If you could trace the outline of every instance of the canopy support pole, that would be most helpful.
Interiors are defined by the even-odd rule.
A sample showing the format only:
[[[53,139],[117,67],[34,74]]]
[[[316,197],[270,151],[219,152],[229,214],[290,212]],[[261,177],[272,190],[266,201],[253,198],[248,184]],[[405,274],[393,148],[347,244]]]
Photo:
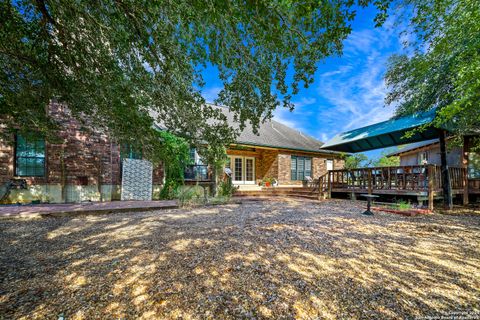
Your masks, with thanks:
[[[463,184],[464,188],[463,193],[463,205],[468,205],[469,203],[469,195],[468,174],[468,163],[470,143],[470,137],[466,136],[465,135],[463,140],[462,157],[462,167],[464,168],[463,175]]]
[[[443,193],[444,205],[445,209],[449,210],[453,210],[453,202],[451,186],[449,172],[447,162],[446,139],[446,131],[441,129],[439,133],[440,147],[441,162],[442,182]]]

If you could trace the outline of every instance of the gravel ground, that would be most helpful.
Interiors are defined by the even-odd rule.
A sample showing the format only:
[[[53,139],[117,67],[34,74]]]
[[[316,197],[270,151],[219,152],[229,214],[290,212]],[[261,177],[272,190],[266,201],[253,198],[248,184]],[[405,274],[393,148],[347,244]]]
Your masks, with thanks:
[[[388,319],[428,317],[447,312],[467,312],[480,314],[480,216],[445,216],[441,215],[408,217],[379,213],[372,217],[359,215],[360,206],[350,201],[305,202],[276,200],[200,208],[151,212],[0,221],[0,319],[37,318],[94,319],[131,318],[158,319],[260,319],[264,318],[299,319]]]

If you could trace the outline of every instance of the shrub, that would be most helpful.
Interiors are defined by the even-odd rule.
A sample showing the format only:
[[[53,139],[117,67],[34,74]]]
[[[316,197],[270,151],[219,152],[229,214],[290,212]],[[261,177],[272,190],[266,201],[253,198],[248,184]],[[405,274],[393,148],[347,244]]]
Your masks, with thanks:
[[[403,200],[401,200],[397,202],[398,209],[404,211],[409,210],[413,207],[412,206],[410,203]]]
[[[233,195],[237,188],[232,183],[230,179],[226,180],[228,181],[221,181],[219,185],[218,194],[219,197],[225,197],[229,198]]]
[[[165,184],[160,192],[160,199],[163,200],[170,200],[175,199],[178,195],[178,193],[179,183],[174,180],[168,179],[167,179],[165,183]]]
[[[191,204],[198,204],[202,202],[203,201],[202,199],[195,188],[191,188],[178,192],[178,202],[181,207]]]

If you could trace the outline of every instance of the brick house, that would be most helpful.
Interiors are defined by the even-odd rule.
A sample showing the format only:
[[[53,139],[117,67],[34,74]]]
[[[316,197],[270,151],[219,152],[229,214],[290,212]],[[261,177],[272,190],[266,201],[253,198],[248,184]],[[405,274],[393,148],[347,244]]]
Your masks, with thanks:
[[[126,158],[140,158],[141,154],[137,153],[125,146],[121,146],[106,135],[99,132],[88,132],[82,129],[80,123],[71,117],[67,107],[57,103],[51,103],[48,109],[49,115],[59,122],[61,128],[58,134],[60,140],[58,144],[46,142],[45,140],[23,137],[19,134],[12,135],[8,141],[0,141],[0,198],[4,193],[7,182],[17,179],[24,179],[28,186],[26,190],[11,190],[7,203],[27,203],[34,200],[47,201],[52,203],[90,201],[104,201],[119,200],[122,180],[121,172],[122,160]],[[301,185],[306,176],[317,177],[325,173],[327,169],[335,169],[344,168],[340,153],[321,150],[321,142],[298,131],[272,120],[261,125],[258,136],[253,134],[249,126],[241,133],[235,145],[230,146],[227,151],[232,172],[233,183],[237,185],[256,185],[265,178],[275,179],[279,185]],[[163,184],[163,170],[160,164],[153,171],[153,190],[158,191]],[[201,165],[201,160],[193,149],[192,158],[197,165]],[[230,122],[234,127],[233,115],[228,112],[226,108],[222,108]]]

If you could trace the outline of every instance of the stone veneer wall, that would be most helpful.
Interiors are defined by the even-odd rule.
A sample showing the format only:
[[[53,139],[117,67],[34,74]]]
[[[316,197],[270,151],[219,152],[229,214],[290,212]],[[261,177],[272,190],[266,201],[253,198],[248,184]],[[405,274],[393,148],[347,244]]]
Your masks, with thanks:
[[[255,157],[256,171],[256,181],[257,183],[261,182],[264,177],[276,178],[280,185],[301,185],[303,181],[291,181],[291,156],[294,155],[312,157],[312,178],[317,178],[326,173],[326,160],[330,159],[334,160],[334,169],[342,169],[344,165],[344,160],[330,156],[319,156],[306,153],[290,151],[263,149],[256,148],[253,150],[241,150],[231,149],[227,150],[227,155],[233,155]]]
[[[11,193],[9,202],[29,202],[33,200],[40,200],[56,203],[60,202],[97,201],[101,200],[106,201],[120,199],[121,172],[120,157],[120,147],[105,134],[98,132],[88,132],[82,128],[80,123],[71,117],[68,108],[58,103],[51,103],[49,107],[49,115],[59,123],[61,129],[57,132],[60,143],[55,143],[46,142],[46,173],[44,177],[18,177],[27,180],[28,190],[15,190]],[[0,141],[0,186],[10,179],[14,177],[14,136],[8,141]],[[154,185],[160,185],[163,180],[163,168],[160,166],[154,170]]]

